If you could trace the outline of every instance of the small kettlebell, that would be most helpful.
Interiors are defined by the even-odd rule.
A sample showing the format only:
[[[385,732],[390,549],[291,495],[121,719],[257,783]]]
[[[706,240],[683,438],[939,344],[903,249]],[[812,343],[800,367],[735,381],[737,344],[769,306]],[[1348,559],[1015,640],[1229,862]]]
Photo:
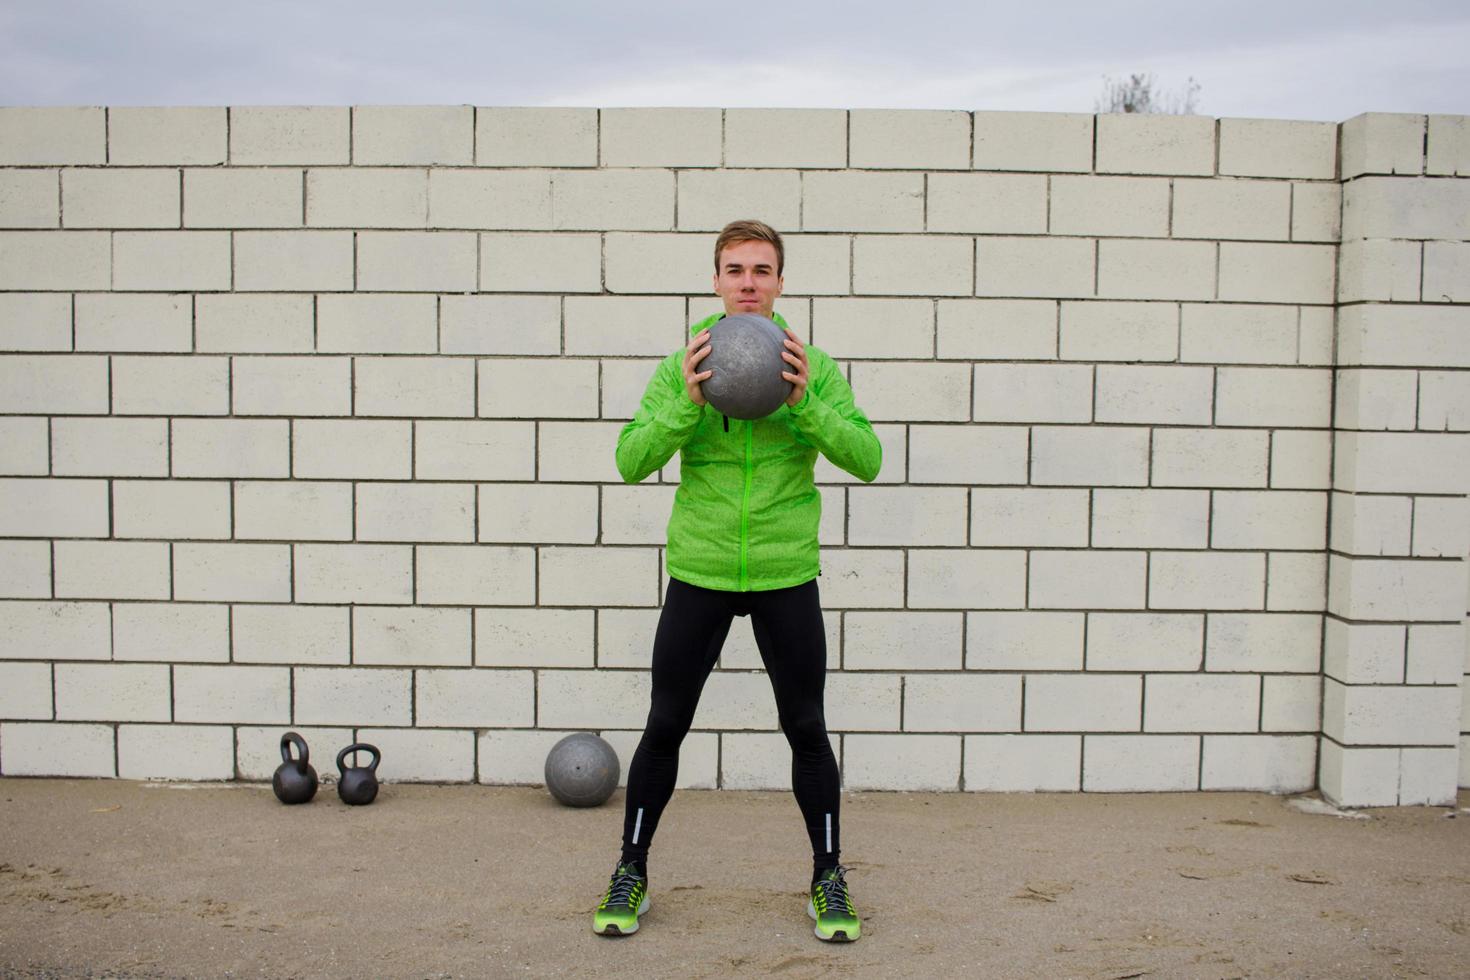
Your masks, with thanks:
[[[343,802],[349,805],[366,805],[373,802],[378,792],[379,785],[375,774],[381,758],[379,750],[373,745],[366,743],[354,743],[340,750],[336,760],[340,775],[337,784],[338,795]],[[369,752],[373,757],[370,765],[365,767],[346,767],[345,762],[346,756],[357,751]]]
[[[280,750],[283,762],[274,772],[272,783],[274,793],[282,803],[290,805],[310,802],[318,788],[318,776],[313,767],[309,765],[309,750],[306,742],[297,732],[289,731],[283,735],[280,741]],[[290,750],[294,744],[298,757],[293,759]]]

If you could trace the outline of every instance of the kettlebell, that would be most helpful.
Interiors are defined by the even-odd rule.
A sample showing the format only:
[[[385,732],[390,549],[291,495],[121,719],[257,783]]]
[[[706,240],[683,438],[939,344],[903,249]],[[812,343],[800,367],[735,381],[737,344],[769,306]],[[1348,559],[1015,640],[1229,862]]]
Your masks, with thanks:
[[[273,790],[278,799],[285,804],[291,805],[310,802],[318,788],[318,777],[313,767],[309,765],[309,750],[306,742],[297,732],[289,731],[280,738],[280,750],[283,762],[274,772],[272,783]],[[294,744],[298,757],[293,759],[290,750]]]
[[[343,802],[349,805],[366,805],[373,802],[378,792],[379,784],[375,774],[381,758],[379,750],[373,745],[366,743],[354,743],[340,750],[336,760],[340,775],[337,784],[338,795]],[[358,751],[368,752],[373,756],[371,765],[364,767],[346,767],[345,762],[347,755]]]

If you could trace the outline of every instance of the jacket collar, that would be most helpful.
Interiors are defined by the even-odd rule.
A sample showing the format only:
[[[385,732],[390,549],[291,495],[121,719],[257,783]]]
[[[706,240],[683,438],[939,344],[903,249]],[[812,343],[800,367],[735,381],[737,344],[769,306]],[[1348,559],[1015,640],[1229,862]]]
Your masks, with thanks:
[[[696,335],[703,330],[710,327],[724,317],[725,313],[718,313],[707,317],[692,325],[690,329],[690,336]],[[773,311],[771,318],[782,330],[791,329],[779,312]]]

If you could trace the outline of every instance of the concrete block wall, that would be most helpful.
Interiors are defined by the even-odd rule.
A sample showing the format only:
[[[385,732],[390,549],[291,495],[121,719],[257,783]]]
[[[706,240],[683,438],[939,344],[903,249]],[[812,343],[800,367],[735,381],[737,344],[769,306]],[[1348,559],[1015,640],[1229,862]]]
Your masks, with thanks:
[[[1465,264],[1470,222],[1470,170],[1460,117],[1366,114],[1342,126],[1342,237],[1339,260],[1334,452],[1320,782],[1328,797],[1368,805],[1453,803],[1456,786],[1470,782],[1470,702],[1466,702],[1466,556],[1470,549],[1470,515],[1464,495],[1470,470],[1470,310],[1465,304],[1470,267]]]
[[[612,448],[657,359],[681,345],[689,321],[719,309],[709,289],[714,231],[733,217],[763,217],[787,235],[786,293],[777,306],[801,335],[839,358],[884,445],[884,471],[868,486],[820,462],[831,733],[848,788],[1083,791],[1313,788],[1349,805],[1441,801],[1470,776],[1464,702],[1470,345],[1470,172],[1462,117],[1366,116],[1345,123],[1063,114],[851,110],[530,109],[465,107],[0,108],[0,774],[265,779],[285,728],[301,730],[324,762],[353,737],[381,745],[387,779],[537,783],[546,748],[568,730],[602,731],[627,762],[642,725],[676,463],[636,488],[618,481]],[[785,787],[786,751],[747,622],[738,619],[680,762],[684,786]]]

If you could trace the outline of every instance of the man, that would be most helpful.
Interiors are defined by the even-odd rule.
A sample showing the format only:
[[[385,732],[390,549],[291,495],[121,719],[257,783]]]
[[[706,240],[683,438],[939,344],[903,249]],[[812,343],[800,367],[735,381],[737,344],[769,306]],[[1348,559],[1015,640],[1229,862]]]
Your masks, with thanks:
[[[647,850],[676,784],[679,747],[692,722],[701,691],[718,657],[733,617],[751,615],[754,634],[775,694],[781,727],[793,752],[793,789],[812,844],[814,865],[808,912],[816,921],[815,934],[823,940],[857,940],[861,929],[839,863],[839,774],[826,732],[823,703],[826,648],[816,577],[819,573],[817,534],[822,500],[812,477],[817,452],[865,482],[877,477],[882,449],[836,363],[820,349],[804,346],[773,308],[783,289],[784,249],[779,233],[759,221],[736,221],[726,226],[715,243],[714,291],[723,299],[725,314],[756,313],[772,319],[786,331],[783,378],[793,385],[789,398],[771,416],[751,422],[726,418],[707,402],[700,387],[713,373],[701,368],[715,315],[692,326],[689,344],[660,362],[633,420],[620,432],[617,465],[626,483],[638,483],[680,452],[681,477],[668,527],[666,565],[670,579],[653,646],[651,704],[645,731],[630,765],[621,858],[594,916],[594,932],[606,935],[630,935],[648,906]]]

